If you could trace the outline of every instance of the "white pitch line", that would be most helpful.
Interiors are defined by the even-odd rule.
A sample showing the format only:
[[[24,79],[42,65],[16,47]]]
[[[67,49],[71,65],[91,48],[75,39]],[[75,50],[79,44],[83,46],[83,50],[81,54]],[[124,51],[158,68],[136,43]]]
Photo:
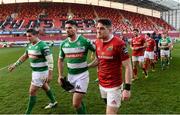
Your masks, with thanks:
[[[0,71],[5,69],[10,66],[8,64],[7,66],[0,68]]]

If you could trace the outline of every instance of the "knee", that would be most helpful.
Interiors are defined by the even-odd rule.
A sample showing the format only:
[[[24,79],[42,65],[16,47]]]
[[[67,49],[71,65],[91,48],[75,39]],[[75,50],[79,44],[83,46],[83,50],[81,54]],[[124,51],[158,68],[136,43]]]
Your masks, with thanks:
[[[36,95],[36,91],[34,90],[29,90],[29,95],[34,96]]]
[[[77,109],[81,107],[81,103],[73,103],[73,107]]]

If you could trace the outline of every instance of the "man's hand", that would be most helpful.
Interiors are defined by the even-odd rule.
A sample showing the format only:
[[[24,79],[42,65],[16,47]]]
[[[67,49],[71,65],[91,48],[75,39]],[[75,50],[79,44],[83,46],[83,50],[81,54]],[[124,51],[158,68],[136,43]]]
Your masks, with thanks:
[[[58,82],[61,86],[62,85],[61,78],[63,78],[63,76],[59,76],[58,78]]]
[[[11,64],[8,68],[8,69],[11,73],[15,68],[16,67],[15,64]]]
[[[130,99],[131,93],[129,89],[129,91],[124,89],[122,93],[122,100],[125,100],[126,101]]]
[[[51,79],[52,81],[53,71],[51,70],[49,70],[48,74],[47,83],[50,83]]]
[[[132,47],[132,50],[139,50],[141,48],[137,47]]]
[[[58,82],[63,89],[67,91],[71,90],[75,87],[67,80],[66,81],[66,77],[59,76],[58,78]]]

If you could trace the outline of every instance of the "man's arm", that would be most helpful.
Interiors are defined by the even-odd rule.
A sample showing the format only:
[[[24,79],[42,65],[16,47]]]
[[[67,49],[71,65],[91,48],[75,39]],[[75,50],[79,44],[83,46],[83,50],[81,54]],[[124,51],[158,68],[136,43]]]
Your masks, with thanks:
[[[52,79],[53,75],[53,71],[54,63],[52,54],[45,56],[46,59],[48,64],[48,77],[47,82],[50,82]]]
[[[58,58],[58,83],[62,84],[61,83],[61,80],[59,79],[63,78],[63,73],[64,65],[63,58]]]
[[[93,61],[88,64],[88,68],[95,67],[98,65],[98,59],[96,57]]]
[[[132,76],[132,67],[130,58],[127,59],[122,62],[122,63],[125,68],[125,78],[124,83],[125,81],[125,86],[123,91],[122,98],[124,100],[128,100],[129,99],[131,95],[130,91]]]
[[[25,61],[28,59],[28,54],[24,53],[17,61],[9,66],[8,69],[10,72],[14,70],[14,69],[20,65]]]
[[[132,74],[132,67],[130,58],[127,59],[122,62],[122,63],[125,68],[125,84],[131,84]]]

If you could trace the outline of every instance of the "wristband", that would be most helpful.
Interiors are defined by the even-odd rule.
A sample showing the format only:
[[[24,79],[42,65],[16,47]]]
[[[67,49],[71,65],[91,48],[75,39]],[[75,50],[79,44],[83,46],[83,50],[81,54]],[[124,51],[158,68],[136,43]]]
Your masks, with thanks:
[[[16,67],[22,64],[22,63],[19,59],[16,63],[15,61],[15,65]]]
[[[124,87],[124,89],[129,91],[131,86],[131,84],[127,84],[127,82]]]

